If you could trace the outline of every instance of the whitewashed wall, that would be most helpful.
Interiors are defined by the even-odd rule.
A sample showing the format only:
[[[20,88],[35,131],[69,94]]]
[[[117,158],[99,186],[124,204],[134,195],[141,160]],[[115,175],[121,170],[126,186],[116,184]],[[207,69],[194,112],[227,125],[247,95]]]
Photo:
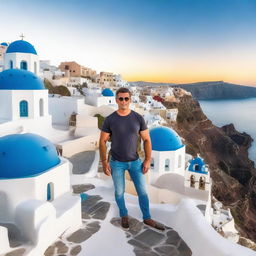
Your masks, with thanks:
[[[20,65],[21,61],[26,61],[27,63],[27,70],[32,72],[38,75],[39,73],[39,59],[38,55],[33,54],[29,53],[7,53],[5,54],[4,65],[4,69],[10,69],[10,62],[12,59],[13,63],[13,68],[16,69],[20,69]],[[36,63],[36,70],[35,68],[34,63]]]
[[[9,222],[13,223],[15,215],[15,207],[22,202],[30,199],[34,199],[38,200],[47,201],[47,184],[51,182],[54,184],[54,199],[69,191],[70,191],[70,177],[69,164],[67,160],[63,158],[60,164],[48,171],[40,175],[35,177],[15,179],[0,179],[0,189],[1,197],[6,199],[1,201],[0,221],[5,222]]]

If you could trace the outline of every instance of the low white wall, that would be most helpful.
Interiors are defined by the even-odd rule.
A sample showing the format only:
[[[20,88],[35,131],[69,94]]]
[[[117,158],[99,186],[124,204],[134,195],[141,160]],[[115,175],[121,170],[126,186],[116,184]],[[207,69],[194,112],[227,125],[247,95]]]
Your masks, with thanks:
[[[69,121],[69,119],[72,113],[76,113],[80,115],[89,116],[94,116],[95,114],[99,114],[105,117],[109,115],[114,111],[118,108],[117,107],[111,106],[104,106],[98,107],[89,105],[84,103],[84,98],[70,97],[49,97],[49,112],[52,117],[52,120],[53,124],[66,125],[68,125]]]
[[[0,136],[4,136],[9,134],[18,133],[26,133],[28,132],[40,134],[46,129],[50,129],[52,121],[51,116],[44,116],[46,117],[42,117],[31,119],[21,119],[13,121],[9,121],[0,123]]]
[[[168,209],[164,212],[156,207],[152,209],[155,216],[158,216],[158,220],[163,222],[167,225],[175,229],[180,235],[192,250],[194,256],[254,256],[256,255],[255,251],[253,251],[247,248],[234,243],[224,238],[218,233],[214,230],[212,226],[208,223],[194,203],[192,199],[183,199],[177,207],[175,211],[168,211]]]
[[[6,227],[0,226],[0,253],[1,254],[8,252],[10,250],[9,241],[8,235],[8,231]]]
[[[42,201],[38,200],[29,200],[24,202],[23,202],[17,206],[16,211],[15,222],[16,224],[19,228],[23,236],[34,244],[37,244],[39,240],[38,234],[38,230],[42,224],[44,222],[48,219],[56,220],[56,211],[51,203],[49,202]],[[55,230],[50,230],[52,231],[48,233],[55,233]]]
[[[147,185],[147,189],[149,197],[151,203],[155,203],[157,204],[161,203],[178,204],[182,198],[183,195],[180,194],[166,189],[162,189],[155,187],[151,185]],[[126,193],[132,194],[133,195],[137,195],[136,190],[132,181],[127,179],[125,180],[126,184]]]
[[[83,102],[83,98],[69,97],[49,97],[49,112],[52,117],[52,120],[53,124],[66,125],[70,124],[69,123],[69,119],[72,113],[78,113],[78,107],[79,102]]]
[[[95,157],[90,169],[85,175],[86,179],[87,178],[97,177],[96,176],[98,172],[99,162],[100,157],[99,150],[96,150],[95,155]]]
[[[16,224],[17,224],[25,237],[31,241],[33,245],[32,249],[25,255],[30,256],[34,256],[43,255],[45,251],[49,246],[51,244],[56,241],[61,234],[69,229],[73,230],[77,228],[82,224],[81,213],[81,200],[80,196],[74,196],[69,193],[67,193],[51,203],[37,200],[30,200],[19,205],[17,208]]]
[[[33,177],[24,178],[16,179],[4,179],[0,180],[0,192],[7,197],[6,198],[3,203],[5,204],[3,213],[0,214],[0,220],[4,222],[9,222],[13,223],[15,214],[16,208],[19,204],[32,198],[39,200],[46,201],[47,199],[47,186],[49,182],[53,183],[53,199],[55,199],[69,191],[70,191],[70,178],[69,161],[63,158],[60,164],[48,171],[37,176]]]
[[[81,115],[79,113],[76,117],[76,127],[85,127],[83,128],[89,127],[93,127],[98,128],[98,119],[97,117]]]
[[[62,156],[66,157],[70,157],[75,154],[85,151],[93,151],[97,149],[98,149],[99,132],[92,135],[89,135],[85,137],[80,138],[73,140],[68,141],[58,144],[58,148],[62,149]]]

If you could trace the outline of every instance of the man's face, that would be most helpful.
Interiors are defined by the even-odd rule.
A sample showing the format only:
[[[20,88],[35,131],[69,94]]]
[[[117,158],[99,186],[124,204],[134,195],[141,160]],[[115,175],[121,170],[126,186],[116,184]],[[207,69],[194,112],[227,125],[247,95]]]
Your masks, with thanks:
[[[129,93],[118,93],[117,98],[116,96],[116,101],[118,105],[118,108],[121,110],[125,110],[129,109],[129,107],[131,100]]]

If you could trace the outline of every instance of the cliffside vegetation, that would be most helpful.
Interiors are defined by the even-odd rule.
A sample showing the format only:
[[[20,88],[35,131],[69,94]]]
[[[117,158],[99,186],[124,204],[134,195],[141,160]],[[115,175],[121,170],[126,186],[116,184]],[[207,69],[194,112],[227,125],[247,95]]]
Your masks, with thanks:
[[[71,96],[70,92],[67,87],[62,85],[60,86],[53,86],[50,82],[49,80],[45,79],[44,80],[44,84],[46,89],[48,89],[50,95],[51,94],[58,94],[62,96]]]

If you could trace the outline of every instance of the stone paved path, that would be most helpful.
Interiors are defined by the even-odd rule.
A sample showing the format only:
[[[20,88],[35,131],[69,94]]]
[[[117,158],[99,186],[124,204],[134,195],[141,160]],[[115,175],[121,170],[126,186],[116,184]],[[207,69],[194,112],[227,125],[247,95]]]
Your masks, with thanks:
[[[126,235],[128,243],[134,247],[134,255],[139,256],[191,256],[192,252],[180,237],[176,231],[167,226],[165,231],[159,231],[151,228],[145,225],[140,221],[134,218],[130,217],[130,227],[128,230],[124,231]],[[81,244],[100,230],[101,222],[105,220],[110,207],[110,203],[102,201],[102,198],[98,195],[91,196],[83,194],[85,197],[82,196],[82,214],[83,223],[81,228],[69,235],[60,237],[61,238],[45,250],[44,256],[77,256],[82,250]],[[73,185],[73,192],[76,194],[80,194],[94,188],[94,185],[90,184]],[[4,255],[6,256],[23,256],[26,249],[20,248]],[[118,228],[120,228],[120,218],[112,218],[111,223]],[[117,256],[116,254],[111,256]]]
[[[82,227],[78,230],[71,234],[66,237],[61,237],[57,242],[52,245],[45,251],[44,256],[66,256],[70,255],[73,256],[77,255],[81,252],[82,248],[80,244],[88,239],[100,230],[100,222],[106,218],[108,211],[110,207],[110,203],[102,201],[102,197],[97,195],[93,196],[86,196],[82,203],[82,215],[83,223]],[[79,185],[73,185],[73,192],[76,194],[80,194],[94,188],[94,185],[90,184],[83,184]]]
[[[193,255],[191,251],[175,230],[167,226],[165,232],[155,230],[145,225],[140,221],[134,218],[130,217],[130,230],[124,231],[128,239],[128,243],[134,247],[134,255],[139,256],[188,256]],[[88,196],[82,203],[82,210],[83,226],[74,233],[50,246],[45,253],[45,256],[52,256],[77,255],[82,249],[80,244],[88,239],[100,230],[100,221],[105,219],[110,206],[109,202],[104,202],[98,194],[94,196]],[[93,184],[82,184],[73,186],[73,193],[80,194],[94,188]],[[120,228],[120,218],[112,218],[111,223],[118,228]]]
[[[73,165],[73,171],[72,169],[73,174],[83,174],[87,173],[90,169],[95,157],[95,151],[85,151],[80,153],[79,153],[72,156],[73,157],[68,158],[69,160]]]
[[[165,231],[159,231],[149,227],[141,222],[134,218],[130,217],[130,228],[125,232],[128,239],[128,243],[134,247],[134,252],[136,256],[188,256],[193,255],[191,251],[184,241],[181,238],[176,231],[167,226]],[[111,221],[112,224],[120,228],[120,218],[113,218]]]

